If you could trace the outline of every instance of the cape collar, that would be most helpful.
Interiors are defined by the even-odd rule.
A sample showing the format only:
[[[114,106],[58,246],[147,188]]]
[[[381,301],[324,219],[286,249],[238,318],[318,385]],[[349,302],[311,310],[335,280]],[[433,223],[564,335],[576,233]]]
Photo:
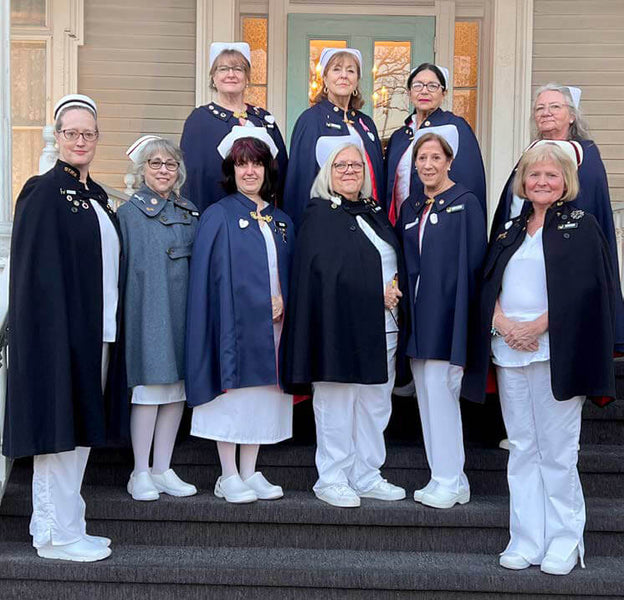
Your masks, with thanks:
[[[154,217],[159,215],[169,201],[174,202],[175,196],[172,191],[167,199],[164,199],[153,191],[144,183],[140,189],[130,198],[130,201],[149,217]]]
[[[417,213],[423,210],[426,205],[431,203],[431,212],[442,212],[458,201],[468,191],[462,184],[455,183],[452,187],[434,197],[432,202],[428,202],[429,198],[424,193],[413,202]]]
[[[425,120],[421,126],[422,127],[434,126],[438,124],[438,120],[441,115],[443,110],[439,107],[429,115]],[[405,119],[404,123],[406,127],[411,129],[412,119],[416,112],[415,110]]]
[[[76,193],[81,199],[93,199],[97,201],[104,207],[108,207],[108,197],[105,191],[88,175],[86,187],[80,180],[80,173],[74,166],[62,160],[58,159],[53,169],[60,175],[64,187],[60,189],[63,194],[68,190],[70,194]]]
[[[237,200],[244,207],[245,211],[258,213],[263,214],[271,214],[274,210],[274,206],[270,203],[267,204],[264,209],[258,211],[258,207],[256,203],[241,192],[237,191],[232,197]]]
[[[339,119],[339,121],[343,121],[345,114],[344,110],[337,106],[327,99],[324,99],[318,104],[323,108],[330,114]],[[346,111],[346,115],[349,120],[354,120],[357,115],[357,110],[350,108]]]
[[[241,117],[240,113],[235,113],[219,105],[215,102],[211,102],[203,107],[217,118],[223,121],[227,121],[233,117],[237,119]],[[256,106],[253,106],[246,103],[246,109],[244,118],[248,118],[251,116],[255,116],[261,119],[262,109]],[[274,119],[272,117],[267,119],[265,115],[265,120],[270,124],[274,123]]]

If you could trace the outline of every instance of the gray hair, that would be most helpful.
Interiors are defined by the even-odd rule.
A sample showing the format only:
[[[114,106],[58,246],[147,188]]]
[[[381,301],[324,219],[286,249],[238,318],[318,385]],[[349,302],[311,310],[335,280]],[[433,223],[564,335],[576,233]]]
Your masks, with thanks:
[[[78,106],[73,105],[63,108],[59,113],[55,121],[54,128],[57,133],[60,133],[62,129],[62,120],[65,115],[69,112],[75,110],[80,110],[88,112],[94,119],[96,126],[96,131],[98,130],[97,123],[97,118],[93,111],[85,106]]]
[[[589,127],[580,109],[575,107],[568,87],[552,82],[538,88],[536,92],[532,108],[532,123],[534,130],[534,139],[542,139],[537,128],[534,116],[538,98],[543,92],[550,91],[555,91],[561,93],[565,100],[569,110],[574,119],[569,129],[568,139],[577,141],[590,139]]]
[[[147,161],[155,154],[159,152],[170,156],[180,164],[177,173],[177,179],[174,185],[173,190],[176,195],[180,197],[180,191],[186,179],[187,174],[182,152],[180,148],[172,142],[164,138],[159,138],[148,141],[141,151],[137,162],[132,165],[130,171],[135,177],[135,187],[141,187],[145,181],[144,172]]]
[[[331,200],[337,196],[332,187],[332,166],[337,155],[344,150],[348,148],[353,148],[357,150],[361,156],[364,165],[363,176],[363,184],[359,194],[366,198],[370,198],[372,194],[372,184],[367,159],[361,146],[351,143],[345,143],[336,147],[331,153],[321,168],[315,179],[310,192],[310,198],[318,197],[327,200]]]

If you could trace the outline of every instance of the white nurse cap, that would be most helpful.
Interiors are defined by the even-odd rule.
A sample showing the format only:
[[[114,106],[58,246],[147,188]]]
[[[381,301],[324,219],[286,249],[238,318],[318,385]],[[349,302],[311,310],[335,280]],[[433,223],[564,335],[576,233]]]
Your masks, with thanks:
[[[136,140],[126,151],[126,155],[135,163],[139,162],[141,153],[144,148],[150,141],[162,139],[160,136],[152,135],[144,135]]]
[[[236,51],[243,55],[251,66],[251,53],[249,44],[245,42],[215,42],[210,45],[209,64],[209,68],[211,69],[215,61],[222,52],[228,50]]]
[[[256,127],[234,126],[230,132],[223,138],[217,148],[217,150],[224,159],[229,155],[235,142],[240,139],[253,137],[263,142],[268,146],[273,158],[278,155],[278,149],[274,141],[264,127]]]
[[[422,137],[427,134],[432,133],[438,135],[446,140],[450,147],[453,153],[453,157],[456,158],[459,150],[459,135],[457,127],[454,125],[448,124],[444,125],[431,127],[422,127],[415,132],[414,139],[414,144]]]
[[[319,167],[322,167],[334,150],[349,145],[355,145],[362,151],[364,151],[362,141],[358,135],[350,134],[351,135],[333,136],[322,136],[318,138],[315,151],[316,159]]]
[[[538,146],[547,144],[559,146],[572,161],[578,170],[583,160],[583,149],[580,143],[575,141],[561,140],[539,140],[529,147],[533,148]]]
[[[362,56],[360,51],[356,49],[350,48],[323,48],[319,59],[319,63],[321,66],[321,72],[324,72],[325,68],[333,56],[339,53],[344,52],[348,53],[354,56],[358,63],[360,68],[360,73],[362,70]]]
[[[55,121],[63,109],[71,107],[78,107],[88,109],[97,119],[97,107],[95,102],[88,96],[80,94],[68,94],[59,100],[54,107],[53,116]]]
[[[582,93],[582,91],[580,88],[571,86],[565,86],[569,91],[571,96],[574,107],[578,110],[580,105],[580,101]]]

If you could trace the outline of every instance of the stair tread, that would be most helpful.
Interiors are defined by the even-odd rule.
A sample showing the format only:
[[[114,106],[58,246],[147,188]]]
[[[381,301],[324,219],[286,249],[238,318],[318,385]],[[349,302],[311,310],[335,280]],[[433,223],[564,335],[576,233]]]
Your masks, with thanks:
[[[358,589],[425,590],[439,589],[453,591],[514,592],[520,589],[527,594],[552,593],[554,582],[553,578],[540,573],[536,566],[516,573],[498,567],[496,555],[345,550],[319,550],[284,548],[243,548],[118,546],[108,560],[92,563],[77,563],[40,560],[28,543],[0,543],[0,578],[57,581],[77,581],[197,584],[283,587],[281,586]],[[575,568],[569,576],[556,579],[557,594],[585,594],[593,597],[610,594],[620,594],[624,586],[624,557],[594,557],[587,558],[588,569]]]
[[[473,496],[469,503],[446,510],[434,509],[412,501],[410,493],[405,501],[390,502],[363,498],[360,509],[339,509],[320,501],[310,492],[286,490],[285,497],[277,501],[260,501],[244,505],[234,505],[215,497],[211,490],[200,490],[197,495],[186,498],[176,498],[163,494],[157,502],[134,502],[124,489],[119,487],[84,485],[83,492],[87,505],[87,519],[118,519],[130,521],[182,521],[295,524],[326,524],[367,526],[492,527],[508,527],[508,496]],[[624,499],[589,497],[586,501],[588,517],[587,530],[592,531],[624,532]],[[13,483],[8,486],[0,511],[0,516],[29,516],[31,511],[30,496],[30,485]]]

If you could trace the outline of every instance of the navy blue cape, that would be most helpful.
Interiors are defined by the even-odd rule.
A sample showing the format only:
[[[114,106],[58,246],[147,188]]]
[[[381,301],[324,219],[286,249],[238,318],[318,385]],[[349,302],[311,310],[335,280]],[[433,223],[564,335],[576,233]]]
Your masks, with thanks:
[[[457,155],[453,161],[449,175],[450,179],[463,185],[476,196],[482,208],[484,214],[487,214],[486,197],[486,184],[483,160],[478,142],[469,124],[462,118],[448,111],[444,111],[438,108],[422,123],[420,129],[449,124],[457,126],[459,136],[459,147]],[[396,221],[398,217],[392,203],[397,169],[400,159],[413,141],[414,134],[410,124],[412,120],[411,114],[405,121],[405,126],[400,128],[392,134],[386,149],[385,170],[386,187],[385,192],[385,201],[386,209],[392,221]],[[414,167],[412,170],[410,189],[412,197],[416,197],[423,193],[423,186]]]
[[[197,406],[212,400],[226,390],[281,383],[277,366],[273,330],[270,282],[265,241],[257,222],[249,213],[257,210],[256,204],[241,193],[235,193],[210,206],[201,216],[192,254],[188,296],[186,350],[186,387],[187,401],[190,406]],[[286,307],[291,256],[294,245],[294,232],[292,222],[284,212],[270,205],[260,214],[273,217],[269,225],[273,234],[277,251],[281,292]],[[283,351],[280,344],[280,364]]]
[[[126,381],[123,324],[123,289],[120,289],[117,313],[117,342],[110,345],[110,359],[104,395],[101,388],[103,312],[102,261],[99,221],[89,199],[100,202],[120,235],[117,219],[108,206],[105,191],[88,177],[88,191],[79,180],[79,172],[68,164],[59,160],[51,171],[28,180],[17,200],[12,235],[9,302],[9,339],[10,365],[5,421],[3,453],[11,458],[69,451],[78,446],[91,447],[126,444],[129,440],[129,406]],[[124,260],[120,258],[120,283],[124,282]]]
[[[222,157],[217,151],[218,145],[234,126],[240,125],[239,119],[230,111],[213,102],[193,110],[185,122],[180,144],[182,150],[187,171],[187,178],[181,192],[183,196],[189,200],[202,212],[209,206],[227,195],[221,183],[224,178],[222,171]],[[248,121],[259,127],[264,127],[274,140],[278,149],[277,159],[279,171],[278,194],[278,205],[282,191],[287,168],[287,154],[282,136],[273,116],[263,108],[247,105]]]
[[[325,136],[344,136],[349,135],[348,125],[343,121],[344,111],[327,100],[323,100],[302,113],[295,124],[290,145],[290,159],[284,194],[284,209],[291,217],[298,228],[304,212],[310,200],[310,191],[319,169],[316,159],[316,145],[319,138]],[[373,196],[378,202],[383,200],[384,187],[382,147],[374,121],[367,115],[359,111],[351,109],[346,114],[363,142],[374,182],[373,187]]]
[[[449,361],[455,365],[464,366],[466,361],[469,312],[476,293],[477,278],[487,247],[486,219],[477,197],[460,183],[437,196],[429,214],[423,238],[422,254],[419,249],[419,231],[427,197],[423,194],[415,198],[411,196],[403,204],[397,230],[402,242],[407,272],[407,290],[409,298],[411,328],[408,339],[406,353],[411,358]],[[419,279],[417,296],[414,290]]]
[[[578,140],[583,149],[583,160],[578,170],[580,190],[576,199],[572,201],[572,205],[593,215],[598,223],[607,241],[612,261],[616,268],[615,275],[619,283],[617,244],[606,171],[597,146],[592,140]],[[496,209],[491,228],[492,233],[497,231],[509,220],[513,194],[513,183],[518,164],[516,164],[503,189]],[[617,310],[615,348],[619,352],[624,352],[624,301],[620,292],[616,299]],[[523,212],[529,209],[531,203],[525,202]]]

